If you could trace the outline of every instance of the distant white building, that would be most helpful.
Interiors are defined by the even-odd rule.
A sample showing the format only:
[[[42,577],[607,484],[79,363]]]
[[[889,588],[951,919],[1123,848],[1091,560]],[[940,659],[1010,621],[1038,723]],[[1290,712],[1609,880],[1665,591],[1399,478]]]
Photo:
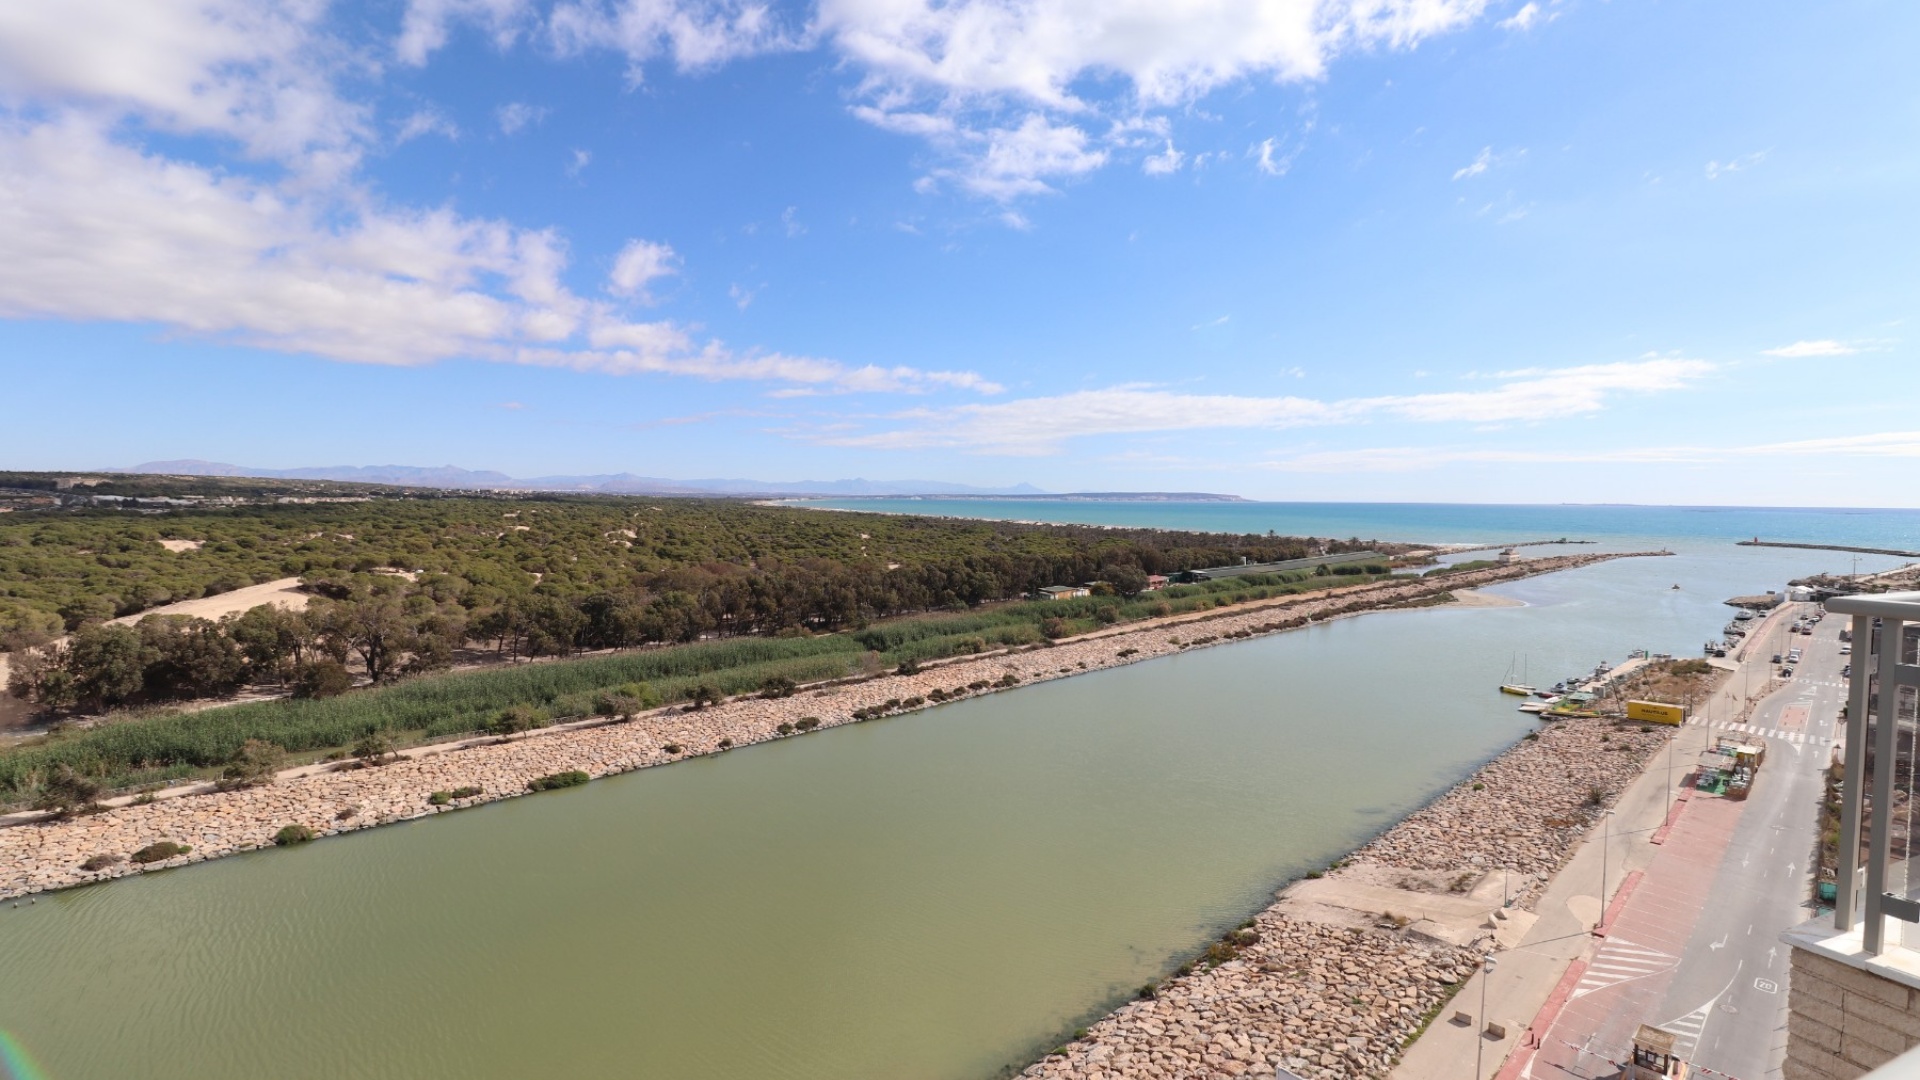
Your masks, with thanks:
[[[1043,598],[1051,600],[1059,600],[1091,596],[1091,590],[1084,586],[1049,586],[1039,590]]]
[[[1501,551],[1496,560],[1503,565],[1511,565],[1521,560],[1515,548],[1509,548]]]

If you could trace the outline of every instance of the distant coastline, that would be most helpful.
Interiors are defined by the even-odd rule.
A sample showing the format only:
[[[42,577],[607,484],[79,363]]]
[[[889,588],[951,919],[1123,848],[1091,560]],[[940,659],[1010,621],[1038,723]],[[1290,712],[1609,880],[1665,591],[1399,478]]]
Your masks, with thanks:
[[[1255,501],[1238,495],[1197,492],[1077,492],[1073,493],[1004,495],[981,493],[931,493],[888,495],[856,495],[836,496],[841,501],[953,501],[1088,502],[1251,503]],[[796,495],[790,498],[768,501],[771,505],[801,502],[817,496]]]

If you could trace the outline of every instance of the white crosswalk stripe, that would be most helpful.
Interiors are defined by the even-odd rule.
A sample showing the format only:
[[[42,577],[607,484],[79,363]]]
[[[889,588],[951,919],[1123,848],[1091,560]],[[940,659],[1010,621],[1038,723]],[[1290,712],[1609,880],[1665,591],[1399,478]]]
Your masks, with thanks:
[[[1697,1047],[1699,1039],[1718,997],[1699,1008],[1679,1018],[1657,1025],[1682,1037],[1675,1049],[1680,1057],[1690,1057]]]
[[[1663,951],[1639,946],[1620,938],[1611,938],[1597,953],[1570,997],[1574,999],[1629,981],[1673,969],[1679,958]]]

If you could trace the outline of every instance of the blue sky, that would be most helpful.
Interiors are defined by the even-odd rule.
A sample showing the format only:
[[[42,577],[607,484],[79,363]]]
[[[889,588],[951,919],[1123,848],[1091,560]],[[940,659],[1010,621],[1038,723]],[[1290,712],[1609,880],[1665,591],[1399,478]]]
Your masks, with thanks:
[[[1920,28],[1913,5],[1537,0],[831,0],[773,7],[728,0],[391,0],[374,3],[71,0],[0,11],[0,368],[10,400],[0,465],[67,469],[191,457],[262,466],[450,463],[523,475],[628,471],[666,477],[915,478],[1075,489],[1202,489],[1268,498],[1920,505],[1920,370],[1909,322],[1920,294],[1920,73],[1906,55]]]

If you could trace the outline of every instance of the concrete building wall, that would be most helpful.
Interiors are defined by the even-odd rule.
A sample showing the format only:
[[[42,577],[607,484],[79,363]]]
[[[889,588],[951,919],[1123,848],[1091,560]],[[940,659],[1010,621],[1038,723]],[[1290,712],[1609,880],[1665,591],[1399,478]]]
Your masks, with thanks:
[[[1796,946],[1792,950],[1787,1055],[1784,1067],[1784,1080],[1852,1080],[1888,1063],[1907,1050],[1920,1046],[1920,990]]]

